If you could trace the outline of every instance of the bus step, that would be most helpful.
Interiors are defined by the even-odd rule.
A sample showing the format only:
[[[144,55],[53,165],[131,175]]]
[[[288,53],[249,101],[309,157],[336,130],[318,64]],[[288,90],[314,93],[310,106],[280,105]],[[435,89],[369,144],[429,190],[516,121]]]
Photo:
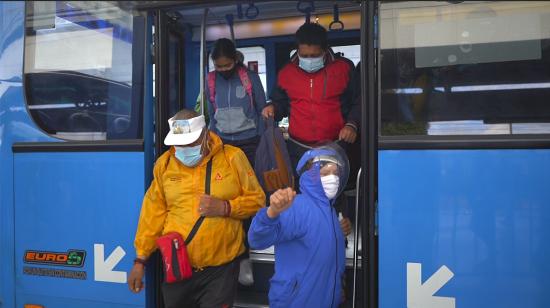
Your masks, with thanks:
[[[235,301],[233,307],[244,308],[269,308],[268,297],[266,293],[259,292],[247,291],[239,290]]]

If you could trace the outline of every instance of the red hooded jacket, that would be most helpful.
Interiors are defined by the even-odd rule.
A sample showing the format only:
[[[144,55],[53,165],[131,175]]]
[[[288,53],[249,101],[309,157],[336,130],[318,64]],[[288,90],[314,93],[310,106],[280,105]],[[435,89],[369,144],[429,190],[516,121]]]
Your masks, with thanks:
[[[340,130],[348,123],[357,130],[360,119],[360,105],[351,98],[351,85],[350,81],[353,70],[353,63],[348,59],[336,56],[329,50],[326,55],[324,67],[317,72],[309,73],[301,69],[298,64],[299,59],[296,53],[292,58],[279,72],[276,87],[270,96],[275,109],[275,118],[278,122],[284,117],[289,116],[289,133],[292,138],[307,144],[314,144],[320,142],[338,140]]]

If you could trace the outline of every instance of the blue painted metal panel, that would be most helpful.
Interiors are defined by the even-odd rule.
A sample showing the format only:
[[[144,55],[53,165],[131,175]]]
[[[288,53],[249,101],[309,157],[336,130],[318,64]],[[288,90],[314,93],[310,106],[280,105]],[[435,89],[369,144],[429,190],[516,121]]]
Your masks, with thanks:
[[[267,96],[269,97],[273,89],[276,85],[277,79],[276,57],[275,50],[275,43],[272,41],[266,41],[263,46],[265,49],[266,55],[265,53],[266,59],[266,75],[267,89],[264,89]]]
[[[19,307],[23,308],[25,304],[35,303],[39,303],[45,307],[81,308],[94,308],[98,307],[121,308],[135,308],[135,305],[129,305],[109,303],[103,303],[95,301],[91,301],[79,299],[64,298],[44,296],[40,295],[18,293],[17,296],[18,299],[25,298],[25,301],[17,300],[17,306],[13,307]]]
[[[11,147],[14,142],[21,141],[47,141],[52,139],[41,132],[34,124],[27,113],[24,101],[22,82],[23,63],[24,1],[0,1],[0,175],[0,224],[0,272],[0,307],[14,307],[15,282],[14,277],[14,260],[13,239],[14,235],[13,190],[12,176],[13,172],[13,159]]]
[[[11,149],[14,142],[61,142],[41,131],[30,117],[25,106],[22,75],[23,67],[24,1],[0,1],[0,175],[0,270],[0,307],[21,307],[23,303],[34,302],[44,304],[48,307],[113,307],[144,306],[144,294],[137,295],[130,294],[125,285],[105,282],[94,282],[94,256],[91,238],[104,240],[106,259],[118,244],[125,250],[126,254],[114,270],[128,272],[134,254],[132,242],[142,197],[146,184],[143,176],[150,177],[152,159],[144,169],[144,153],[67,153],[16,154],[20,168],[14,168],[14,156]],[[88,252],[83,270],[87,273],[87,280],[83,281],[22,275],[23,259],[22,251],[25,245],[39,246],[56,251],[63,251],[62,247],[69,244],[77,245]],[[101,212],[111,213],[108,219],[95,220]],[[151,145],[152,134],[145,134],[145,143]],[[149,131],[152,124],[149,118],[151,110],[145,120]],[[145,155],[150,159],[152,152],[149,145],[145,151]],[[34,267],[55,268],[59,267],[33,265]],[[21,182],[14,186],[14,176]],[[57,216],[62,211],[67,212]],[[96,195],[92,195],[95,188]],[[18,196],[14,199],[17,190]]]
[[[550,307],[550,264],[547,259],[550,254],[550,190],[550,150],[434,150],[430,151],[382,151],[379,155],[379,283],[380,307],[407,307],[407,262],[422,263],[422,284],[444,264],[455,274],[435,295],[456,298],[456,307]]]
[[[94,244],[104,244],[104,261],[119,246],[125,251],[125,255],[113,270],[128,273],[133,264],[134,252],[133,241],[139,215],[141,202],[144,194],[144,153],[16,153],[14,159],[15,229],[15,245],[17,297],[18,306],[33,300],[46,301],[50,303],[47,307],[67,307],[63,304],[68,300],[82,299],[82,307],[88,302],[95,302],[94,307],[113,307],[117,305],[127,305],[144,306],[145,299],[143,293],[136,295],[130,292],[126,284],[109,282],[97,281],[94,273],[98,270],[94,264],[99,256],[94,256]],[[86,250],[85,264],[80,268],[24,263],[25,250],[64,252],[70,249]],[[80,271],[85,271],[88,277],[84,280],[30,275],[24,273],[24,267],[33,267]]]
[[[191,41],[190,35],[185,35],[185,40],[184,46],[185,60],[185,108],[193,110],[195,105],[196,100],[199,94],[200,86],[200,44]]]

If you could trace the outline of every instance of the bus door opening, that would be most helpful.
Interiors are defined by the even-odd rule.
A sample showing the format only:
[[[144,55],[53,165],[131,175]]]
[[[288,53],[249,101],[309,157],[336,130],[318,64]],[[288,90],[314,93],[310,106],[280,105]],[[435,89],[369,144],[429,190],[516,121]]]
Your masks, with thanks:
[[[359,4],[353,1],[314,1],[309,11],[303,9],[305,1],[271,1],[267,2],[227,5],[186,5],[159,8],[153,12],[155,17],[154,34],[155,133],[157,157],[167,149],[161,142],[168,131],[167,119],[183,108],[199,110],[201,87],[206,87],[201,81],[206,79],[206,73],[215,69],[210,54],[215,41],[220,38],[230,38],[244,57],[243,63],[247,69],[258,73],[267,98],[276,86],[278,72],[290,59],[292,51],[296,46],[294,33],[307,19],[328,29],[329,45],[338,56],[346,57],[356,66],[360,62],[361,48],[359,44],[361,19]],[[361,240],[357,226],[361,223],[356,209],[361,205],[355,185],[361,160],[361,143],[363,138],[358,137],[350,153],[354,153],[356,157],[350,157],[354,174],[349,178],[353,183],[345,193],[346,199],[343,211],[349,218],[354,226],[354,232],[347,237],[345,297],[343,307],[358,307],[363,305],[361,274]],[[254,283],[249,286],[239,285],[234,307],[268,307],[269,280],[274,272],[274,248],[249,252],[252,263]],[[160,291],[162,275],[157,274],[154,283],[156,291],[156,307],[163,307]],[[204,38],[201,29],[205,9],[207,9]],[[288,118],[278,123],[285,131],[288,126]],[[204,97],[204,105],[209,108],[208,98]],[[160,260],[155,270],[161,272]],[[206,47],[201,52],[201,43]],[[297,9],[298,3],[302,9]]]

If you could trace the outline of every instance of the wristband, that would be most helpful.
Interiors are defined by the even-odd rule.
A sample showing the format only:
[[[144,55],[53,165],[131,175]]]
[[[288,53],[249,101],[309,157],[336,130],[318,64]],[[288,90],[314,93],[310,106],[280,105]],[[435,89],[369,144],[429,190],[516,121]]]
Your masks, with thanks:
[[[144,266],[145,268],[146,264],[146,260],[139,258],[135,258],[134,260],[134,264],[140,264]]]
[[[357,132],[358,130],[357,126],[354,124],[349,122],[344,125],[352,128]]]

